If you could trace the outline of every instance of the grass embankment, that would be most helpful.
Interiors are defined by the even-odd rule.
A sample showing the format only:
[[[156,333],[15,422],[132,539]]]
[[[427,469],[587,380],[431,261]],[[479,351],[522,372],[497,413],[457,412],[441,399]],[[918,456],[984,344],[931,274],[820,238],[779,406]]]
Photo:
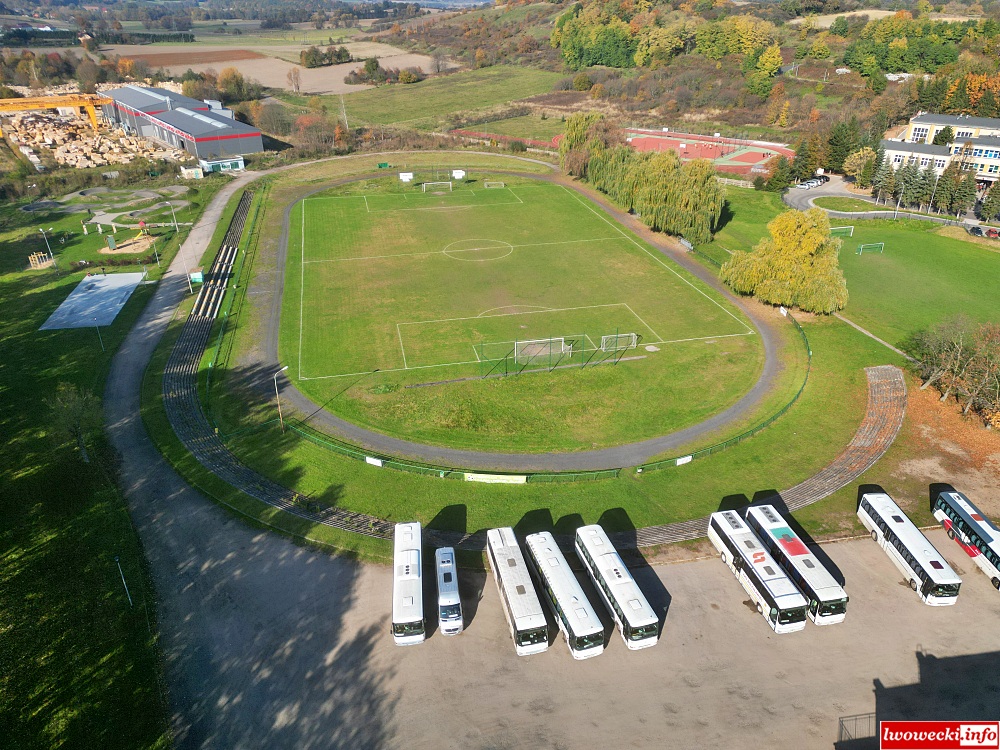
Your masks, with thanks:
[[[727,262],[733,253],[738,251],[749,252],[767,232],[766,227],[767,223],[781,212],[787,209],[779,194],[757,191],[751,189],[726,186],[726,201],[720,223],[720,229],[716,232],[712,241],[699,245],[697,249],[720,264]]]
[[[547,116],[543,118],[540,114],[530,114],[481,124],[468,126],[468,130],[531,140],[549,141],[565,132],[565,120],[560,117]]]
[[[91,747],[168,748],[166,695],[161,695],[162,674],[156,640],[155,597],[145,569],[143,553],[115,481],[115,457],[99,434],[91,438],[91,463],[84,463],[75,448],[52,434],[52,413],[46,402],[63,382],[101,394],[110,359],[150,296],[152,287],[139,287],[112,325],[101,328],[105,352],[93,328],[47,331],[37,329],[83,277],[83,272],[22,272],[29,248],[12,225],[22,218],[7,208],[7,231],[0,236],[0,387],[4,404],[0,425],[7,449],[0,454],[0,560],[0,744],[13,748]],[[118,557],[135,606],[130,607],[114,557]],[[54,246],[62,269],[69,267],[60,243]],[[36,234],[40,223],[28,219]]]
[[[876,205],[875,203],[852,197],[827,196],[817,198],[813,201],[815,206],[826,209],[843,212],[860,212],[882,210],[893,210],[893,205]],[[798,189],[793,187],[792,190]]]

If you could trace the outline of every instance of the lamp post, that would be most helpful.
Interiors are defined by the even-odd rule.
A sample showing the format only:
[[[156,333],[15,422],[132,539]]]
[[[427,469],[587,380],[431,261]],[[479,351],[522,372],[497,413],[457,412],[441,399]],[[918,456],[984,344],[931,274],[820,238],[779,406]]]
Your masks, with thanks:
[[[941,175],[939,174],[936,179],[930,200],[928,208],[930,209],[933,205],[934,197],[936,193],[936,189],[938,185]]]
[[[286,365],[276,372],[274,374],[273,378],[274,382],[279,419],[279,424],[280,424],[282,433],[284,433],[283,418],[280,403],[280,397],[277,385],[277,376],[283,372],[289,369],[289,365]]]
[[[192,285],[190,272],[186,260],[182,259],[182,263],[184,267],[185,271],[185,275],[189,286],[189,293],[193,294],[193,285]]]
[[[51,248],[46,234],[46,230],[39,228],[39,231],[43,236],[50,258],[50,260],[54,260]],[[52,227],[50,227],[48,231],[52,231]]]
[[[175,213],[173,205],[168,200],[164,203],[169,206],[171,211],[175,232],[179,231],[178,228],[178,224]]]
[[[105,348],[103,344],[103,340],[99,328],[98,319],[94,316],[95,326],[98,334],[99,340],[101,346],[102,352],[105,352]]]

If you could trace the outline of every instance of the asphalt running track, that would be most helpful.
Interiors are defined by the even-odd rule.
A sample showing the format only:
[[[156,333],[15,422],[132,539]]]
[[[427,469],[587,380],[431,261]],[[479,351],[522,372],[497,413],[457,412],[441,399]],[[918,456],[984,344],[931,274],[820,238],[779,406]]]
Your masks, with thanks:
[[[757,406],[774,385],[782,366],[776,354],[778,334],[771,322],[757,315],[752,308],[730,293],[710,271],[692,259],[675,240],[651,231],[634,217],[609,204],[599,196],[560,176],[497,171],[502,174],[512,174],[564,186],[651,245],[739,308],[753,323],[764,347],[765,362],[758,380],[735,404],[702,422],[672,433],[638,442],[603,449],[568,453],[511,453],[470,451],[423,444],[392,437],[360,427],[326,410],[303,394],[285,376],[279,376],[283,404],[290,405],[309,426],[377,454],[413,460],[440,466],[486,471],[521,472],[563,472],[613,469],[635,466],[741,420]],[[275,273],[264,278],[259,273],[252,283],[250,292],[253,296],[272,301],[262,336],[255,349],[262,352],[260,360],[246,365],[270,371],[278,371],[278,338],[291,209],[298,201],[330,188],[372,177],[366,175],[336,180],[305,190],[285,207],[282,234],[277,255]],[[266,383],[261,386],[261,397],[266,397]]]

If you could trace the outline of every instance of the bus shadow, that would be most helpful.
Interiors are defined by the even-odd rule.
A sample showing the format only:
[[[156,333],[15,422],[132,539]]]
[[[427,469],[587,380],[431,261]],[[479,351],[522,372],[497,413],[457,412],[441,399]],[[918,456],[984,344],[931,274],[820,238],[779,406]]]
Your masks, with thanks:
[[[934,505],[937,495],[944,492],[959,492],[950,483],[931,483],[929,486],[929,502],[928,509],[932,514],[934,511]]]
[[[758,502],[756,498],[761,493],[756,493],[753,505],[759,505],[770,504],[776,509],[796,535],[806,544],[810,551],[829,572],[839,585],[844,586],[846,582],[845,577],[835,562],[829,556],[824,549],[800,524],[788,508],[780,494],[775,493],[767,496],[765,500]]]
[[[598,522],[607,532],[623,561],[629,569],[639,588],[657,615],[659,632],[662,633],[671,603],[672,597],[659,576],[636,546],[636,529],[627,511],[621,507],[604,511]]]

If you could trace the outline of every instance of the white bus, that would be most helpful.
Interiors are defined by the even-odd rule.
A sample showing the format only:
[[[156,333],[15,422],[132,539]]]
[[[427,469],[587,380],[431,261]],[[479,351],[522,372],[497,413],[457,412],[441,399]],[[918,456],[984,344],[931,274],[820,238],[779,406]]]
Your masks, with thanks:
[[[658,638],[658,618],[612,544],[607,534],[599,524],[578,528],[575,537],[575,551],[616,623],[628,649],[636,650],[656,645]]]
[[[543,590],[574,659],[584,659],[600,655],[604,649],[604,628],[565,558],[559,549],[551,533],[541,532],[526,536],[527,562]]]
[[[522,656],[545,652],[548,647],[548,633],[545,615],[512,527],[488,530],[486,548],[487,558],[497,586],[505,616],[508,622],[517,655]]]
[[[937,493],[933,503],[933,514],[946,528],[949,536],[955,540],[975,562],[991,581],[992,585],[1000,591],[1000,530],[962,493],[952,490]]]
[[[450,547],[444,547],[436,549],[435,558],[437,577],[438,601],[438,612],[439,626],[443,636],[456,635],[463,631],[463,617],[459,592],[454,549]]]
[[[419,523],[400,523],[395,525],[394,534],[394,568],[393,591],[392,631],[396,645],[404,646],[421,643],[425,638],[425,625],[423,615],[422,580],[421,569],[421,527]]]
[[[841,623],[846,617],[846,608],[849,598],[844,590],[827,569],[794,532],[772,505],[751,506],[746,513],[746,523],[808,600],[807,616],[817,625]]]
[[[857,513],[861,521],[909,583],[910,588],[919,594],[921,600],[931,606],[954,605],[958,596],[961,580],[937,550],[888,495],[884,493],[867,493],[862,496]]]
[[[719,552],[722,560],[729,567],[756,605],[757,610],[777,634],[801,630],[805,628],[807,602],[789,578],[781,569],[735,511],[724,511],[711,514],[708,530],[708,537]]]

